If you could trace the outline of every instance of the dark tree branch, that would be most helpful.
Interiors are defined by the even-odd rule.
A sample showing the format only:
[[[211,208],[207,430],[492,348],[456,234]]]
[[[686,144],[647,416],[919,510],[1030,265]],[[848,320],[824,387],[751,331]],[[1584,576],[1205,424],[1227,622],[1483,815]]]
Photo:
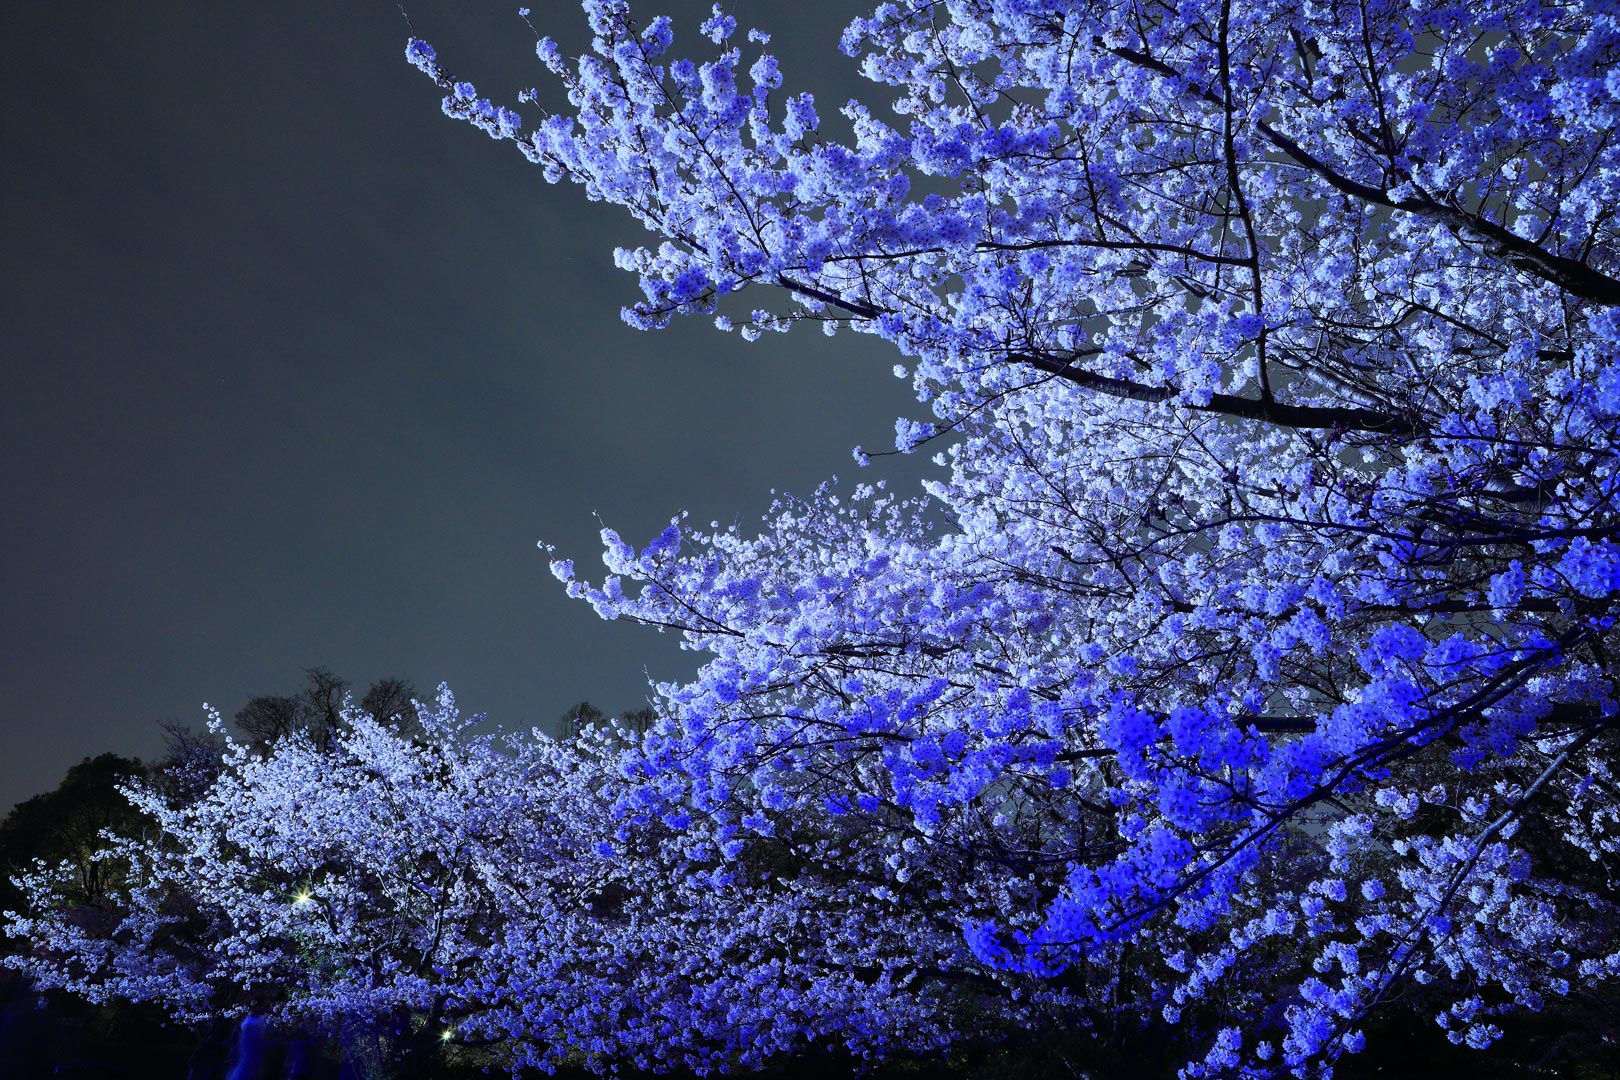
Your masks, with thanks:
[[[1010,352],[1008,358],[1105,396],[1156,404],[1170,402],[1193,410],[1264,422],[1288,428],[1356,430],[1403,436],[1422,434],[1422,426],[1409,417],[1361,408],[1301,405],[1247,398],[1228,394],[1213,394],[1207,404],[1173,403],[1180,392],[1174,387],[1149,385],[1100,375],[1073,366],[1080,353],[1063,360],[1034,352]],[[779,273],[776,283],[793,292],[827,303],[863,318],[874,319],[889,312],[865,302],[853,301]]]
[[[1406,436],[1421,434],[1424,429],[1411,418],[1362,408],[1298,405],[1216,393],[1204,404],[1183,404],[1185,408],[1243,419],[1255,420],[1290,428],[1356,430]],[[1030,353],[1015,353],[1009,358],[1025,363],[1086,388],[1110,396],[1152,403],[1166,402],[1176,397],[1180,391],[1171,386],[1153,386],[1099,375],[1074,368],[1072,362]]]
[[[1414,199],[1394,199],[1386,190],[1348,178],[1262,119],[1254,127],[1275,148],[1342,193],[1384,207],[1416,214],[1447,225],[1469,249],[1502,261],[1553,284],[1576,297],[1607,305],[1620,305],[1620,281],[1579,261],[1550,252],[1481,216],[1441,203],[1426,194]],[[1146,53],[1125,47],[1111,47],[1098,38],[1092,44],[1122,59],[1189,86],[1195,96],[1220,109],[1225,107],[1222,97],[1185,79],[1181,72]]]

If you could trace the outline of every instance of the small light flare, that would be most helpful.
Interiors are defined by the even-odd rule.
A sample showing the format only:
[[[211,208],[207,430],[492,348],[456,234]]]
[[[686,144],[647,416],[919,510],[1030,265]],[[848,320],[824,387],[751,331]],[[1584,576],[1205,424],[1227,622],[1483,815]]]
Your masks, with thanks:
[[[294,905],[300,907],[308,905],[312,899],[310,892],[306,891],[300,891],[295,894]]]
[[[440,1040],[447,1043],[453,1040],[455,1036],[454,1028],[446,1028],[441,1033]]]

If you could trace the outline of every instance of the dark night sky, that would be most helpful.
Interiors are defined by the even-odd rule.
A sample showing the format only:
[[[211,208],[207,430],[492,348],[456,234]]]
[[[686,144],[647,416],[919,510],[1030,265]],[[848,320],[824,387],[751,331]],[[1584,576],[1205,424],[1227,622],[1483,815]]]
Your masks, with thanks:
[[[11,4],[0,18],[10,56],[0,72],[0,438],[5,443],[0,576],[0,807],[54,786],[70,763],[103,751],[153,756],[163,718],[201,722],[204,700],[231,714],[252,694],[292,691],[304,666],[325,664],[359,684],[397,673],[425,690],[448,680],[463,707],[511,727],[545,724],[580,697],[617,712],[646,698],[646,680],[691,670],[668,637],[601,620],[563,595],[535,542],[547,540],[585,567],[598,565],[597,517],[642,543],[683,507],[697,520],[756,521],[776,487],[805,493],[830,474],[852,475],[851,445],[887,446],[896,414],[918,410],[882,343],[801,332],[748,345],[692,319],[658,335],[628,330],[617,311],[638,294],[633,278],[612,268],[611,248],[646,236],[624,214],[544,181],[514,150],[439,115],[437,90],[403,61],[404,20],[391,2],[110,2]],[[506,100],[543,77],[514,2],[408,2],[415,28],[453,69]],[[824,115],[860,84],[833,45],[856,0],[808,5],[742,0],[739,20],[773,31],[790,88],[816,88]],[[577,45],[582,17],[570,2],[530,0],[537,26]],[[910,487],[921,462],[866,472]],[[650,2],[645,9],[692,13],[707,5]]]

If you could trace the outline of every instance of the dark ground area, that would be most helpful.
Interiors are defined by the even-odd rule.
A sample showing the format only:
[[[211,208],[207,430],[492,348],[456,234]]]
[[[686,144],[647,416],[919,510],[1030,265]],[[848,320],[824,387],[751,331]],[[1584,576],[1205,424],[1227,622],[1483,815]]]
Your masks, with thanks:
[[[0,973],[0,1074],[9,1080],[117,1078],[124,1080],[169,1080],[190,1076],[224,1076],[223,1056],[213,1063],[213,1071],[191,1071],[205,1063],[195,1034],[179,1026],[162,1026],[160,1017],[130,1008],[106,1009],[52,998],[46,1008],[39,1008],[40,999],[15,973]]]
[[[42,1000],[13,973],[0,972],[0,1079],[21,1080],[364,1080],[352,1069],[343,1065],[335,1047],[307,1039],[259,1038],[253,1060],[241,1061],[239,1025],[223,1024],[202,1031],[164,1023],[158,1013],[130,1006],[98,1007],[55,996]],[[1369,1052],[1341,1063],[1335,1074],[1342,1080],[1390,1080],[1394,1078],[1501,1080],[1517,1077],[1568,1077],[1577,1080],[1611,1080],[1620,1075],[1613,1060],[1536,1060],[1538,1053],[1581,1033],[1537,1030],[1533,1021],[1484,1054],[1460,1049],[1415,1023],[1392,1025],[1369,1042]],[[978,1054],[952,1062],[897,1063],[864,1073],[871,1080],[1015,1080],[1089,1076],[1127,1080],[1174,1077],[1173,1047],[1141,1045],[1121,1058],[1078,1073],[1071,1071],[1077,1061],[1057,1042],[1047,1040]],[[864,1074],[859,1063],[831,1056],[790,1063],[753,1080],[835,1080]],[[467,1080],[484,1075],[490,1059],[462,1048],[418,1074],[422,1079]],[[590,1074],[558,1072],[559,1080],[582,1080]],[[497,1066],[490,1075],[506,1075]]]

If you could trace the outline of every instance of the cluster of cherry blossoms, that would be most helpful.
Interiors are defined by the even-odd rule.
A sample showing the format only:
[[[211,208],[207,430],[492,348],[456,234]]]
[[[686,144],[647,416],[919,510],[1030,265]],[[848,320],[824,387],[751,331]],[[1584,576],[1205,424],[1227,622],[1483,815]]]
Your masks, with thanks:
[[[122,884],[105,904],[74,903],[73,866],[40,864],[19,878],[29,910],[8,915],[8,933],[28,946],[4,959],[42,990],[63,990],[97,1002],[152,1002],[183,1023],[253,1017],[281,1028],[329,1036],[354,1060],[383,1047],[382,1075],[410,1074],[441,1053],[471,1046],[512,1071],[573,1065],[709,1071],[754,1066],[809,1045],[864,1057],[935,1051],[1019,1012],[944,916],[925,904],[898,915],[846,885],[851,875],[876,872],[853,863],[801,863],[790,848],[740,853],[731,830],[701,819],[631,828],[617,807],[635,797],[620,762],[628,737],[617,729],[591,729],[563,744],[537,732],[479,736],[443,686],[435,706],[418,705],[419,734],[404,733],[352,707],[328,746],[295,732],[262,749],[229,740],[217,779],[202,793],[167,793],[155,783],[131,787],[126,794],[152,825],[139,836],[109,836],[97,859],[115,864]],[[815,821],[794,830],[802,842],[831,858]]]
[[[571,59],[545,38],[536,50],[569,102],[513,135],[451,95],[444,111],[511,140],[552,179],[625,207],[658,239],[617,256],[645,293],[624,317],[645,329],[694,313],[753,337],[808,321],[891,340],[934,420],[899,424],[898,449],[933,443],[943,474],[917,502],[832,487],[775,510],[759,536],[673,526],[642,552],[605,532],[607,580],[591,585],[561,561],[555,572],[604,616],[675,628],[709,658],[693,683],[659,687],[667,719],[637,752],[632,823],[672,815],[770,839],[806,813],[840,816],[882,867],[871,894],[888,901],[915,880],[907,845],[931,852],[939,893],[981,963],[1080,992],[1075,1006],[1197,1020],[1210,1056],[1190,1071],[1325,1072],[1388,1000],[1416,1003],[1467,1046],[1490,1045],[1496,1017],[1615,974],[1611,759],[1617,710],[1610,662],[1620,571],[1614,498],[1620,421],[1620,23],[1604,3],[1448,4],[965,0],[884,5],[848,26],[841,44],[885,106],[843,105],[835,133],[751,33],[715,8],[707,60],[677,58],[669,19],[641,22],[623,0],[588,0],[592,52]],[[1001,874],[1018,883],[991,919],[974,915],[975,889]],[[413,40],[408,58],[443,87],[453,82],[428,45]],[[1125,946],[1163,962],[1100,977]]]
[[[406,57],[445,90],[443,109],[636,217],[656,239],[617,258],[643,287],[625,319],[645,329],[697,314],[753,339],[807,322],[890,340],[933,420],[899,423],[898,449],[932,448],[940,471],[914,499],[869,482],[776,503],[757,534],[673,524],[641,550],[605,530],[605,580],[552,570],[602,615],[677,630],[706,660],[693,681],[658,685],[660,722],[633,746],[466,743],[439,766],[405,749],[395,796],[287,748],[233,766],[195,808],[149,806],[177,847],[122,846],[141,879],[123,937],[154,943],[170,932],[169,896],[206,901],[214,942],[188,966],[164,966],[59,924],[22,924],[70,959],[39,977],[85,992],[144,993],[184,1013],[220,1007],[219,987],[296,986],[285,1007],[319,1015],[328,1000],[414,1011],[510,1044],[515,1062],[734,1068],[829,1043],[872,1056],[930,1052],[1021,1026],[1113,1046],[1173,1029],[1190,1050],[1184,1076],[1327,1076],[1391,1010],[1415,1011],[1461,1046],[1491,1047],[1507,1015],[1616,996],[1620,946],[1615,620],[1620,603],[1620,21],[1605,3],[977,0],[881,5],[842,37],[883,108],[850,102],[826,123],[751,32],[715,8],[698,59],[678,58],[671,20],[639,21],[624,0],[585,0],[593,49],[572,59],[543,37],[536,51],[568,102],[549,112],[540,90],[498,107],[413,39]],[[200,828],[239,860],[320,848],[288,817],[267,835],[255,769],[302,769],[305,813],[445,822],[386,842],[277,877],[207,873]],[[314,972],[377,912],[344,899],[370,887],[434,931],[405,956],[383,947],[355,986]],[[390,842],[441,878],[389,886]],[[386,759],[357,719],[343,753]],[[287,967],[285,941],[309,940],[306,967]],[[305,886],[326,930],[286,899]]]

